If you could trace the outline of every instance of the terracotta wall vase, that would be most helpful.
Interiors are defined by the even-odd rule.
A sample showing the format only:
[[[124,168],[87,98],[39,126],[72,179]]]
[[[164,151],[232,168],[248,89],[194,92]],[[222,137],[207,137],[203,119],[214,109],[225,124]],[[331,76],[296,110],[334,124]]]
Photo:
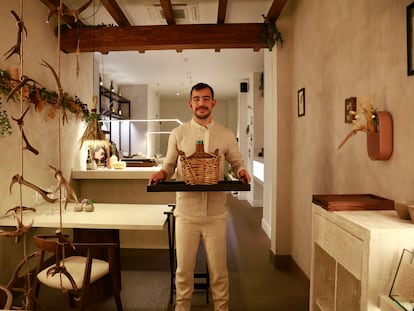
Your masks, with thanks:
[[[377,111],[378,125],[378,131],[374,133],[367,133],[367,147],[368,155],[371,160],[387,160],[391,157],[393,150],[393,124],[392,117],[390,113],[386,111]]]

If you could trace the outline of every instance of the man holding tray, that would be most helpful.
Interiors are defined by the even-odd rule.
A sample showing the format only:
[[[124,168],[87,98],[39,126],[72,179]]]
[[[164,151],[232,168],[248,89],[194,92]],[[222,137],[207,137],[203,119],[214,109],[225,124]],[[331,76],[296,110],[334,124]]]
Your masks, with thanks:
[[[190,310],[192,296],[194,288],[194,272],[197,253],[201,237],[205,248],[210,278],[210,284],[215,311],[228,311],[228,304],[229,298],[226,241],[227,212],[225,206],[226,192],[177,192],[174,214],[176,218],[176,245],[177,259],[176,282],[176,311]],[[183,172],[179,158],[179,152],[183,152],[188,156],[194,154],[197,142],[203,141],[206,153],[213,153],[217,148],[220,156],[219,175],[219,180],[224,180],[224,159],[230,164],[232,170],[243,182],[250,183],[250,176],[245,167],[235,135],[228,129],[221,125],[214,122],[211,113],[216,104],[212,87],[204,83],[198,83],[191,88],[189,106],[193,113],[192,119],[176,128],[170,134],[167,153],[161,170],[151,176],[149,182],[155,184],[172,176],[177,168],[176,175],[178,180],[184,180]]]

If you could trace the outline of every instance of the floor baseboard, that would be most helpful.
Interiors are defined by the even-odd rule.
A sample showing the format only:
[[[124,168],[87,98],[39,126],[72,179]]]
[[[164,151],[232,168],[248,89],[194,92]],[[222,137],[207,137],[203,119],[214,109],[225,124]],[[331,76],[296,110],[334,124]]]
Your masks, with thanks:
[[[309,288],[310,288],[310,280],[307,276],[291,256],[292,255],[280,255],[274,254],[272,250],[269,250],[269,255],[271,264],[272,264],[275,269],[284,270],[291,272],[297,276],[303,284]]]

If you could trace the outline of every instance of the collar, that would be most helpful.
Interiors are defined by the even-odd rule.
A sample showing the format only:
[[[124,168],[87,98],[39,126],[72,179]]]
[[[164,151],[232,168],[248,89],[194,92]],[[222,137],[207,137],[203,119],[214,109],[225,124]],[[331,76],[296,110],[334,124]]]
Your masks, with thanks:
[[[190,122],[191,122],[192,125],[196,127],[205,129],[208,128],[206,129],[213,127],[215,123],[213,119],[210,123],[209,123],[204,126],[199,124],[200,123],[198,123],[192,118]]]

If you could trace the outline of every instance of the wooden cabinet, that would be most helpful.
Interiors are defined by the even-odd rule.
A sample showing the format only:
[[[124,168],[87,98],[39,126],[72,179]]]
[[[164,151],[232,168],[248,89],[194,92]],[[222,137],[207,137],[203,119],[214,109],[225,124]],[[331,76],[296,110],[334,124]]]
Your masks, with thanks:
[[[412,249],[414,245],[414,226],[411,221],[399,219],[394,210],[380,211],[346,211],[334,212],[328,211],[313,203],[312,208],[312,248],[311,271],[310,310],[319,311],[380,310],[380,295],[387,296],[391,287],[393,278],[402,252],[404,248]]]

